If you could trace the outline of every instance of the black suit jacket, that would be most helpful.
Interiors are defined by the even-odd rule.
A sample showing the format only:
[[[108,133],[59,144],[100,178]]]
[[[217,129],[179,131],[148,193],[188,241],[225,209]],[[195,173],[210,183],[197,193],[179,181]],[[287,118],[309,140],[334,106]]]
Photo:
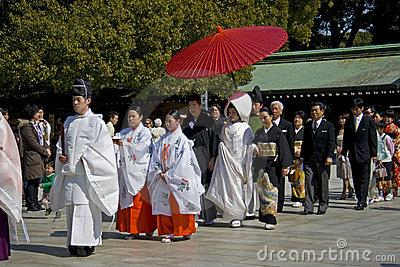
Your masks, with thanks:
[[[279,125],[277,125],[282,131],[286,139],[293,157],[294,157],[294,133],[295,135],[293,124],[290,122],[281,117],[279,123]]]
[[[193,149],[195,153],[198,163],[202,172],[202,184],[208,183],[211,177],[207,177],[207,170],[210,159],[217,157],[218,142],[218,138],[215,132],[215,123],[211,116],[209,115],[203,110],[200,114],[196,121],[190,113],[184,121],[182,126],[183,132],[187,138],[194,141]]]
[[[346,156],[349,151],[349,158],[351,162],[361,163],[369,160],[377,155],[377,136],[375,124],[373,120],[369,117],[363,116],[359,124],[357,131],[355,131],[354,117],[352,117],[346,121],[345,127],[344,129],[343,146],[341,154]]]
[[[335,139],[335,132],[333,124],[329,122],[324,119],[323,118],[315,134],[313,133],[312,128],[312,121],[307,122],[304,127],[304,137],[301,150],[301,158],[303,158],[305,163],[315,163],[324,164],[326,159],[329,157],[333,159],[334,157],[334,151],[336,146]]]

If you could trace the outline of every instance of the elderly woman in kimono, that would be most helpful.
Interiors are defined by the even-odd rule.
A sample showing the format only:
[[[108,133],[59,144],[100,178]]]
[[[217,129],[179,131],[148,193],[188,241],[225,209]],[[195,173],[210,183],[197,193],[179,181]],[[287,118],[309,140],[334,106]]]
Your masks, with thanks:
[[[252,143],[253,138],[253,134],[248,122],[252,108],[252,101],[249,95],[239,92],[231,97],[225,109],[225,114],[228,118],[229,122],[224,126],[220,135],[220,141],[218,155],[210,185],[207,193],[206,198],[213,202],[223,213],[223,218],[230,220],[231,227],[240,227],[246,215],[254,190],[252,179],[252,172],[251,168],[253,151],[255,147]]]
[[[95,246],[102,245],[102,212],[109,216],[113,216],[118,208],[119,191],[117,170],[113,144],[108,131],[101,115],[94,114],[89,107],[92,91],[89,82],[82,79],[76,79],[73,86],[72,102],[76,115],[68,117],[65,121],[61,137],[57,145],[56,170],[56,177],[51,190],[51,208],[56,211],[66,207],[67,231],[67,245],[71,256],[89,256],[94,252]]]
[[[119,147],[120,160],[118,166],[120,195],[119,204],[119,209],[117,215],[117,225],[116,229],[122,232],[127,232],[132,234],[125,239],[132,239],[136,237],[141,233],[146,233],[147,236],[152,236],[157,227],[157,217],[152,215],[152,211],[149,192],[146,183],[146,179],[151,156],[150,152],[152,145],[152,136],[149,128],[144,127],[142,123],[143,116],[140,107],[132,106],[128,110],[128,123],[130,127],[123,130],[119,133],[121,139],[116,141]]]
[[[281,175],[286,176],[289,171],[289,167],[292,163],[291,151],[286,139],[280,128],[273,123],[271,113],[268,108],[264,107],[260,109],[259,117],[263,125],[264,126],[256,131],[253,143],[258,146],[255,150],[256,158],[254,159],[253,166],[255,173],[261,173],[258,182],[260,201],[259,220],[265,224],[263,229],[270,230],[274,230],[277,223],[276,216],[277,211],[278,185],[279,178]],[[264,177],[266,173],[268,177]]]
[[[4,118],[0,112],[0,261],[7,260],[11,254],[10,247],[9,220],[13,225],[10,226],[14,229],[16,229],[14,225],[22,219],[22,184],[21,167],[18,149],[13,133],[5,118]]]
[[[157,143],[153,152],[148,175],[148,183],[151,194],[151,198],[153,214],[157,216],[157,227],[159,236],[165,236],[162,240],[163,243],[170,243],[176,236],[183,236],[184,239],[189,239],[192,233],[196,232],[194,214],[198,214],[201,210],[200,197],[205,191],[201,183],[201,171],[192,147],[193,143],[183,134],[180,126],[181,120],[179,112],[174,109],[167,114],[165,124],[168,130]]]

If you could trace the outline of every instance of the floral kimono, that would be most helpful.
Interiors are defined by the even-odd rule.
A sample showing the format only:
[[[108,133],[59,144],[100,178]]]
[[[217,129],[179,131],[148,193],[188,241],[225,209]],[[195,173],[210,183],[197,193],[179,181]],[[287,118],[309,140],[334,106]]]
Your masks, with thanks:
[[[201,184],[201,172],[192,148],[192,144],[182,132],[179,126],[175,131],[166,133],[157,143],[153,152],[148,175],[148,183],[151,199],[153,215],[158,215],[158,235],[173,234],[177,236],[189,235],[195,231],[194,226],[194,214],[198,214],[201,210],[200,197],[204,192],[204,188]],[[164,172],[164,179],[159,175]],[[169,227],[164,223],[168,220]]]

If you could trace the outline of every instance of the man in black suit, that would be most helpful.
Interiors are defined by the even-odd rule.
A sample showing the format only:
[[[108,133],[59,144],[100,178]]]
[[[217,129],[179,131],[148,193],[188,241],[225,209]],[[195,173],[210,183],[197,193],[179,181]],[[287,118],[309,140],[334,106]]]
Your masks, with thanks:
[[[370,161],[377,156],[377,135],[374,121],[370,118],[363,115],[363,101],[360,97],[353,100],[351,109],[353,117],[347,120],[344,128],[343,147],[341,154],[341,159],[348,154],[352,170],[354,186],[357,199],[357,205],[353,208],[356,210],[363,210],[367,205],[367,198],[369,185],[370,169],[371,168]]]
[[[273,119],[273,123],[281,129],[283,134],[285,137],[289,146],[292,158],[294,157],[294,128],[292,123],[286,120],[282,117],[283,109],[283,104],[279,101],[273,101],[270,105],[271,110]],[[279,178],[278,191],[278,197],[277,212],[282,212],[284,204],[285,190],[285,182],[286,178],[282,176]]]
[[[193,94],[188,97],[189,113],[182,126],[182,130],[186,137],[194,142],[193,149],[202,173],[202,183],[207,191],[211,179],[211,175],[213,170],[218,148],[218,138],[215,132],[215,124],[213,119],[201,106],[201,97],[197,94]],[[206,225],[211,225],[214,223],[214,219],[216,219],[216,214],[215,205],[204,197],[207,194],[202,194],[201,199],[202,211],[200,215]]]
[[[335,132],[333,124],[324,119],[325,105],[319,102],[314,102],[311,106],[311,116],[312,120],[306,123],[304,127],[304,137],[301,150],[301,158],[304,163],[305,179],[305,186],[306,196],[304,208],[300,215],[314,214],[314,187],[318,187],[318,196],[319,204],[317,214],[321,215],[326,213],[328,207],[329,197],[329,187],[330,167],[333,161],[335,146]]]

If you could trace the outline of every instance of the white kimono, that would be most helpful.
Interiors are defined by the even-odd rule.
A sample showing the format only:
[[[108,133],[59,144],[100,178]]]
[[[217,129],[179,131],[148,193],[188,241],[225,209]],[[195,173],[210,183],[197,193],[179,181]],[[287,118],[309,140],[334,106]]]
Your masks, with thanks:
[[[161,215],[172,216],[169,200],[170,193],[172,193],[179,206],[180,214],[196,214],[201,211],[200,196],[204,193],[204,189],[201,183],[201,172],[191,144],[187,138],[182,132],[180,126],[175,131],[166,133],[157,143],[152,155],[148,177],[148,182],[152,205],[153,215]],[[165,172],[165,183],[160,177],[161,172]]]
[[[50,193],[51,195],[51,206],[53,210],[58,210],[67,205],[67,222],[68,234],[67,239],[68,245],[79,246],[93,246],[101,244],[101,224],[102,220],[101,211],[111,217],[117,211],[119,194],[118,185],[118,178],[113,144],[105,125],[100,115],[95,115],[90,109],[82,116],[69,116],[64,124],[65,148],[65,153],[68,161],[64,164],[57,160],[61,153],[61,139],[57,144],[56,167],[56,177]]]
[[[140,124],[134,131],[132,128],[127,128],[121,131],[119,134],[124,145],[119,146],[119,158],[120,158],[118,166],[119,179],[120,199],[119,198],[121,210],[133,206],[133,198],[143,187],[145,185],[151,156],[150,151],[152,147],[152,136],[149,129]]]
[[[7,214],[10,228],[10,238],[12,243],[18,243],[16,232],[16,223],[22,220],[22,191],[23,193],[22,181],[21,166],[18,148],[15,139],[13,132],[0,112],[0,208]],[[25,227],[24,226],[25,235],[28,242],[29,240]]]
[[[243,122],[229,123],[224,126],[220,135],[221,141],[219,145],[218,156],[216,160],[210,185],[207,193],[206,198],[213,202],[223,213],[224,219],[239,220],[244,219],[246,215],[248,206],[252,197],[254,188],[251,169],[253,152],[255,147],[252,143],[253,135],[251,128],[247,123],[251,110],[251,100],[248,95],[239,93],[228,102],[227,106],[232,103],[238,111]],[[225,113],[228,112],[226,107]]]

